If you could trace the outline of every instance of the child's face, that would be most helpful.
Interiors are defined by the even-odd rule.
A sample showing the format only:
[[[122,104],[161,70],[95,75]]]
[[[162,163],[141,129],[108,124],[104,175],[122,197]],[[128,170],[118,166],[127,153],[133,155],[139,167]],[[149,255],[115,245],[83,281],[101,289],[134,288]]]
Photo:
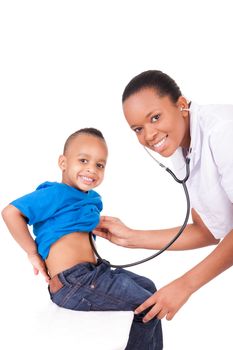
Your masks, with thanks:
[[[98,137],[87,134],[80,134],[71,141],[66,151],[65,155],[59,156],[59,165],[62,171],[62,182],[73,187],[85,192],[90,190],[94,188],[99,185],[103,181],[104,175],[108,152],[107,147],[104,141]]]

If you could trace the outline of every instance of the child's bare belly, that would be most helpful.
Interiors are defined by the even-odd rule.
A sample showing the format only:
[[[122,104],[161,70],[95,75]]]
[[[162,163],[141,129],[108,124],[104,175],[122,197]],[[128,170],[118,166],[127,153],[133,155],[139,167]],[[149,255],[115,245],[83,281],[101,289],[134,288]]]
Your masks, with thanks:
[[[89,240],[88,233],[84,232],[75,232],[70,234],[65,235],[51,246],[49,254],[45,262],[50,276],[51,277],[79,263],[87,262],[96,263],[96,258],[92,250]]]

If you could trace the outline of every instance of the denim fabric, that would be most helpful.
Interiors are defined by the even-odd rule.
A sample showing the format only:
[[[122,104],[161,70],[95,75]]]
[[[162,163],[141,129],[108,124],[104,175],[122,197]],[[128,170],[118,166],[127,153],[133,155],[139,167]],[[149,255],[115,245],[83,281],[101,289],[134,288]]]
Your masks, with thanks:
[[[63,286],[57,293],[50,293],[52,301],[61,307],[73,310],[86,311],[108,311],[112,310],[119,311],[128,311],[133,310],[153,294],[156,290],[154,283],[147,278],[135,274],[129,271],[122,269],[112,269],[107,265],[103,263],[96,264],[84,263],[75,266],[58,274],[58,276]],[[163,349],[162,331],[161,321],[155,318],[147,323],[143,323],[142,319],[146,312],[134,316],[130,331],[128,343],[125,350],[159,350]]]

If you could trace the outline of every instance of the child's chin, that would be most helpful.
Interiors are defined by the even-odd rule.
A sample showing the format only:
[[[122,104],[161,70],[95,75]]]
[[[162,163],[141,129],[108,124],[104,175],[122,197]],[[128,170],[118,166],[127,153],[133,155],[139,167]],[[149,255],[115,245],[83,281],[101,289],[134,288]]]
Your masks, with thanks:
[[[81,191],[86,192],[92,189],[93,186],[89,185],[85,185],[81,184],[82,185],[78,185],[75,187]]]

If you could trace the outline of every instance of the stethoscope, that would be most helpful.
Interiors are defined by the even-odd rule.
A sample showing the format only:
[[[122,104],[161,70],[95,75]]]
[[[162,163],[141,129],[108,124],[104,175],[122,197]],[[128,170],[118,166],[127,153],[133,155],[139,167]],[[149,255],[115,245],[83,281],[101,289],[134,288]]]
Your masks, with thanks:
[[[116,268],[125,268],[130,267],[141,264],[150,260],[158,256],[164,252],[166,250],[177,240],[184,230],[186,228],[188,221],[190,213],[190,199],[186,183],[189,177],[190,173],[190,165],[189,167],[190,160],[191,148],[190,148],[186,157],[185,158],[186,170],[186,174],[184,178],[182,179],[177,178],[173,171],[157,160],[149,151],[145,146],[144,148],[151,158],[161,167],[171,175],[176,182],[182,185],[185,193],[186,201],[187,205],[185,218],[183,224],[176,235],[161,249],[154,254],[146,258],[132,263],[119,265],[112,264],[108,261],[102,258],[101,257],[97,251],[93,241],[93,235],[91,231],[89,234],[89,240],[92,248],[97,257],[99,262],[101,262],[111,267]]]

